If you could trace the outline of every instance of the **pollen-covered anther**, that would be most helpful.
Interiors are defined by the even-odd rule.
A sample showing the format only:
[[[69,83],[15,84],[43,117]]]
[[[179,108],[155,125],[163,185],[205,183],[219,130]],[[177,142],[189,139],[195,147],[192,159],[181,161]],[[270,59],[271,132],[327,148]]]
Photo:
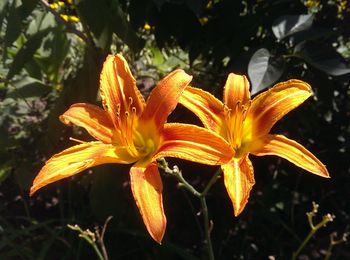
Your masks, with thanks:
[[[109,108],[105,99],[103,99],[102,102],[103,109],[106,111],[108,111]]]

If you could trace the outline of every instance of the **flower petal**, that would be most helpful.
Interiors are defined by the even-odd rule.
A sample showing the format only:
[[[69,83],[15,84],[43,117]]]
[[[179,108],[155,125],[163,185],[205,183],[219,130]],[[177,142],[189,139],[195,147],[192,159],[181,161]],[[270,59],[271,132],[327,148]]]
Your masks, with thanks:
[[[157,86],[151,92],[146,105],[144,112],[141,116],[142,120],[148,121],[150,120],[154,122],[158,129],[162,128],[167,119],[169,115],[175,108],[182,93],[185,88],[190,82],[192,80],[192,76],[188,75],[182,70],[179,69],[172,72],[159,82]]]
[[[274,155],[279,156],[308,171],[317,175],[324,177],[329,177],[329,174],[324,164],[316,158],[313,154],[300,144],[295,141],[288,138],[282,135],[267,135],[267,136],[259,140],[259,145],[256,146],[252,152],[252,154],[259,156],[270,155]]]
[[[248,201],[249,196],[253,186],[255,184],[254,175],[254,170],[251,162],[247,156],[240,159],[233,159],[230,163],[222,165],[221,167],[224,174],[224,182],[228,193],[231,200],[233,204],[234,211],[234,215],[238,216],[243,210]]]
[[[112,145],[99,142],[90,142],[78,145],[69,148],[55,155],[49,159],[36,177],[30,190],[30,196],[39,189],[51,183],[71,176],[81,172],[86,169],[98,165],[108,163],[121,163],[125,164],[134,162],[135,160],[128,155],[123,149],[118,150]]]
[[[267,91],[264,92],[254,98],[247,115],[244,132],[246,133],[251,131],[251,137],[259,137],[268,133],[274,124],[286,114],[301,104],[312,95],[312,91],[310,85],[302,81],[293,79],[285,82],[279,83]]]
[[[106,59],[101,73],[100,86],[101,96],[105,110],[109,113],[116,127],[120,129],[120,124],[125,124],[126,122],[125,112],[130,111],[131,107],[135,107],[137,115],[141,114],[145,106],[145,102],[141,94],[136,85],[136,82],[125,59],[120,55],[109,55]],[[118,117],[120,117],[121,121],[118,121]]]
[[[187,87],[180,98],[179,103],[180,103],[199,117],[205,127],[217,133],[221,132],[224,119],[224,104],[220,100],[216,99],[213,95],[208,92],[202,90],[202,89],[191,87]]]
[[[162,157],[174,157],[209,165],[220,165],[229,161],[234,156],[234,152],[226,141],[221,137],[213,132],[204,128],[187,124],[170,123],[166,124],[162,133],[163,140],[162,144],[154,158],[154,159]]]
[[[236,106],[239,101],[242,105],[243,105],[250,101],[249,82],[246,77],[247,76],[241,75],[237,75],[233,73],[230,73],[227,79],[224,89],[224,103],[231,109],[235,109]]]
[[[65,113],[60,116],[60,120],[65,124],[73,124],[84,128],[88,131],[90,135],[99,140],[105,143],[111,143],[113,134],[113,124],[107,112],[97,106],[89,104],[83,103],[78,103],[72,105]]]
[[[164,235],[166,227],[166,218],[164,213],[162,197],[162,192],[163,188],[162,183],[158,169],[157,164],[153,162],[145,168],[135,166],[130,169],[130,175],[132,192],[137,205],[139,209],[145,225],[148,231],[152,238],[160,244]]]

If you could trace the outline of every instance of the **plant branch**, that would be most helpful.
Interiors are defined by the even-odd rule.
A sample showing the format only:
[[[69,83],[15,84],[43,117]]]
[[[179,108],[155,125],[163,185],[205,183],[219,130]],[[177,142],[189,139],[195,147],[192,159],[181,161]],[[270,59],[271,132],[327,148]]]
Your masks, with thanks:
[[[310,231],[301,244],[297,250],[293,253],[292,260],[298,259],[297,258],[297,257],[309,241],[320,228],[324,226],[329,222],[334,221],[332,220],[336,217],[334,215],[328,214],[324,215],[321,221],[315,225],[313,221],[314,216],[317,214],[319,205],[314,202],[313,203],[313,208],[311,212],[306,213],[311,230]]]
[[[101,260],[105,260],[96,243],[96,238],[95,233],[91,232],[89,229],[85,230],[83,230],[77,225],[72,225],[68,224],[67,227],[71,229],[71,230],[78,231],[80,237],[87,241],[92,247],[97,255],[98,259]]]
[[[163,170],[167,174],[174,177],[179,181],[179,185],[191,193],[195,196],[199,198],[201,206],[201,212],[203,215],[203,221],[205,237],[204,242],[209,260],[215,260],[214,256],[212,244],[211,239],[211,230],[209,216],[208,209],[206,201],[206,195],[211,187],[216,181],[221,173],[220,169],[216,172],[207,185],[202,193],[198,191],[190,184],[184,179],[181,172],[177,166],[173,166],[173,169],[169,168],[168,164],[164,158],[160,158],[158,161],[158,167]]]

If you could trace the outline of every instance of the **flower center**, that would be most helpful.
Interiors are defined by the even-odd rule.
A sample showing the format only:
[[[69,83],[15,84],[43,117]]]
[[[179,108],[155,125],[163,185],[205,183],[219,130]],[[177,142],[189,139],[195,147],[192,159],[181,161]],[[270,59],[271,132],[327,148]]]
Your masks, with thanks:
[[[245,133],[243,132],[246,116],[251,104],[251,101],[247,102],[244,104],[242,104],[242,101],[238,101],[234,107],[235,108],[231,109],[226,106],[225,105],[224,111],[226,116],[227,123],[226,138],[229,142],[232,148],[236,151],[236,155],[235,157],[239,156],[243,152],[241,151],[242,145],[242,140]]]
[[[124,107],[124,113],[121,113],[121,107],[118,103],[117,108],[117,123],[119,127],[116,127],[115,136],[115,141],[116,145],[126,148],[127,153],[131,156],[138,159],[144,158],[150,156],[152,156],[157,147],[159,143],[159,138],[156,134],[156,129],[152,123],[140,123],[139,116],[138,116],[136,107],[132,106],[133,102],[133,98],[129,97],[128,102]]]

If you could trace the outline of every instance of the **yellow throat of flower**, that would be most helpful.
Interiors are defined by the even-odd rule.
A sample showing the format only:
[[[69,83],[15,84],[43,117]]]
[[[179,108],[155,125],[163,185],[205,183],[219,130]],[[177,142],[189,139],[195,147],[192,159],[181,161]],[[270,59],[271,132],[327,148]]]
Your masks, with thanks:
[[[246,121],[246,117],[251,104],[250,100],[244,104],[239,100],[232,109],[225,106],[224,110],[226,121],[226,127],[224,137],[230,143],[231,147],[235,150],[236,154],[235,157],[239,158],[243,154],[245,153],[244,149],[246,141],[249,139],[251,139],[248,132],[246,131],[248,122]]]
[[[121,106],[117,104],[117,120],[113,123],[115,124],[114,139],[113,143],[117,146],[125,148],[127,153],[132,157],[138,160],[151,157],[159,145],[160,141],[160,137],[156,128],[153,122],[140,122],[139,118],[139,114],[135,107],[131,105],[133,104],[133,98],[129,97],[128,103],[123,105],[124,111],[122,111]]]

